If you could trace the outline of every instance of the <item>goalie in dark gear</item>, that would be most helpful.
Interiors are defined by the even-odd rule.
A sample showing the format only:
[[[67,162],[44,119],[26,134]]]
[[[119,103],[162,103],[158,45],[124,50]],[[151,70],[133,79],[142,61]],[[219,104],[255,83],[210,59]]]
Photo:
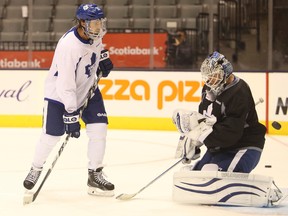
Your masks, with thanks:
[[[258,165],[264,145],[265,139],[266,127],[259,122],[252,93],[248,84],[242,79],[233,74],[233,68],[231,63],[223,55],[218,52],[214,52],[203,61],[201,68],[201,73],[203,81],[205,84],[202,90],[202,96],[198,111],[198,118],[195,111],[189,114],[185,124],[180,123],[181,130],[186,132],[183,144],[178,145],[177,151],[184,151],[181,155],[187,155],[191,158],[186,158],[187,161],[193,159],[193,155],[196,149],[204,145],[208,148],[203,157],[193,166],[192,170],[203,170],[212,163],[215,170],[223,171],[249,173]],[[193,126],[189,127],[189,123],[196,121],[200,119],[202,115],[206,120],[197,126],[193,122]],[[188,114],[180,111],[180,119],[184,121],[185,117],[181,117]],[[197,120],[191,121],[195,115]]]
[[[217,120],[212,129],[211,133],[200,141],[207,147],[207,151],[200,161],[195,165],[194,170],[201,170],[207,164],[216,164],[219,171],[225,171],[249,173],[256,167],[260,159],[262,151],[264,146],[265,140],[266,127],[259,122],[252,93],[248,84],[242,79],[233,74],[233,68],[231,63],[221,53],[215,52],[205,59],[201,67],[201,74],[205,84],[202,90],[202,98],[198,112],[208,116],[214,115]]]

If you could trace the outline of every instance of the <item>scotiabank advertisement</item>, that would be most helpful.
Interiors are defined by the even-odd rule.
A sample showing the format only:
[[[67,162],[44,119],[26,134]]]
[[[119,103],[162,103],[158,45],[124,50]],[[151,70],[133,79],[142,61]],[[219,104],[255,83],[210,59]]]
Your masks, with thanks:
[[[30,58],[28,52],[26,51],[0,51],[0,69],[25,69],[29,68],[42,69],[49,69],[53,58],[54,52],[50,51],[34,51],[32,54],[31,59],[31,65],[29,65],[28,59]]]
[[[127,68],[148,68],[150,63],[151,52],[153,56],[153,68],[165,68],[165,61],[164,63],[166,44],[165,46],[166,37],[166,33],[155,33],[152,41],[149,33],[111,33],[105,35],[103,42],[105,48],[109,50],[111,58],[116,68],[126,67]],[[0,51],[0,69],[22,69],[24,68],[47,69],[50,67],[54,53],[53,51],[33,51],[31,58],[31,65],[28,64],[29,54],[27,51]],[[154,43],[153,49],[150,49],[150,40]]]
[[[108,50],[109,50],[110,56],[116,68],[123,67],[141,67],[148,68],[150,60],[151,52],[153,53],[154,68],[162,68],[166,66],[164,61],[166,45],[165,46],[166,37],[166,33],[155,33],[153,38],[154,44],[152,51],[150,48],[150,40],[151,42],[150,34],[146,33],[125,33],[121,34],[117,33],[110,33],[105,36],[103,40],[104,46],[105,44]]]

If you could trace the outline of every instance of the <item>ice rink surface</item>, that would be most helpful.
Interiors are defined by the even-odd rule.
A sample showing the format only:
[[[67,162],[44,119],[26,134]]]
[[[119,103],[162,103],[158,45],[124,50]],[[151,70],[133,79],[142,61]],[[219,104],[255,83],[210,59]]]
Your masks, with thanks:
[[[171,216],[200,215],[219,216],[258,215],[288,215],[288,198],[284,200],[280,206],[272,208],[226,207],[186,205],[173,202],[172,193],[173,173],[181,168],[181,163],[160,178],[130,201],[121,201],[114,198],[121,193],[136,193],[177,161],[174,156],[179,134],[176,132],[166,131],[110,130],[108,132],[104,171],[110,181],[115,184],[115,197],[99,197],[87,195],[87,156],[87,138],[84,129],[79,139],[70,139],[51,174],[45,183],[35,202],[24,206],[23,201],[24,190],[22,183],[30,168],[35,146],[41,130],[33,128],[0,128],[1,139],[0,164],[0,216],[7,216],[41,216],[61,215],[78,216],[154,216]],[[287,191],[288,185],[288,136],[273,136],[267,135],[265,148],[259,166],[251,173],[264,175],[273,176],[276,183],[282,190]],[[54,149],[45,165],[44,170],[38,183],[35,187],[37,189],[55,157],[62,141]],[[271,168],[265,168],[265,165],[271,165]]]

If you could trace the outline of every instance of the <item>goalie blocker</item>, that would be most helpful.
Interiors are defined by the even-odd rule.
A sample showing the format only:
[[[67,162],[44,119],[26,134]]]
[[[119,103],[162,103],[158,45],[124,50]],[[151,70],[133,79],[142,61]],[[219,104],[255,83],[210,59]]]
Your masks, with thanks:
[[[195,204],[214,205],[237,206],[242,206],[265,207],[277,205],[279,204],[283,194],[275,184],[272,177],[243,173],[212,171],[182,171],[184,170],[174,173],[173,182],[174,180],[173,189],[173,200],[177,202]],[[275,189],[272,188],[274,185]]]

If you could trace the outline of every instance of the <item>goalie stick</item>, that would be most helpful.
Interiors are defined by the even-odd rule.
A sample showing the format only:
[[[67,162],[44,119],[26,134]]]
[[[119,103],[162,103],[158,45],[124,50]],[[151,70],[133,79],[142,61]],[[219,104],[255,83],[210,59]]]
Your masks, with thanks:
[[[71,136],[71,134],[67,134],[67,135],[58,152],[55,158],[46,174],[38,188],[33,194],[33,192],[31,193],[26,191],[24,195],[23,201],[23,205],[29,204],[35,201],[44,184],[52,171],[58,159],[61,155]],[[100,72],[95,82],[91,88],[90,89],[88,93],[85,101],[84,104],[80,110],[79,115],[80,119],[82,115],[82,114],[84,110],[87,106],[90,99],[91,98],[92,98],[94,92],[98,86],[98,84],[102,76],[102,73]]]
[[[255,104],[256,107],[257,105],[264,102],[264,99],[263,98],[259,98],[259,99]]]
[[[183,159],[182,157],[180,160],[175,163],[171,166],[158,176],[147,184],[147,185],[141,188],[138,192],[130,194],[127,194],[123,193],[117,196],[116,199],[123,200],[129,200],[131,199],[141,192],[152,184],[161,177],[169,171],[174,167],[180,163]]]

